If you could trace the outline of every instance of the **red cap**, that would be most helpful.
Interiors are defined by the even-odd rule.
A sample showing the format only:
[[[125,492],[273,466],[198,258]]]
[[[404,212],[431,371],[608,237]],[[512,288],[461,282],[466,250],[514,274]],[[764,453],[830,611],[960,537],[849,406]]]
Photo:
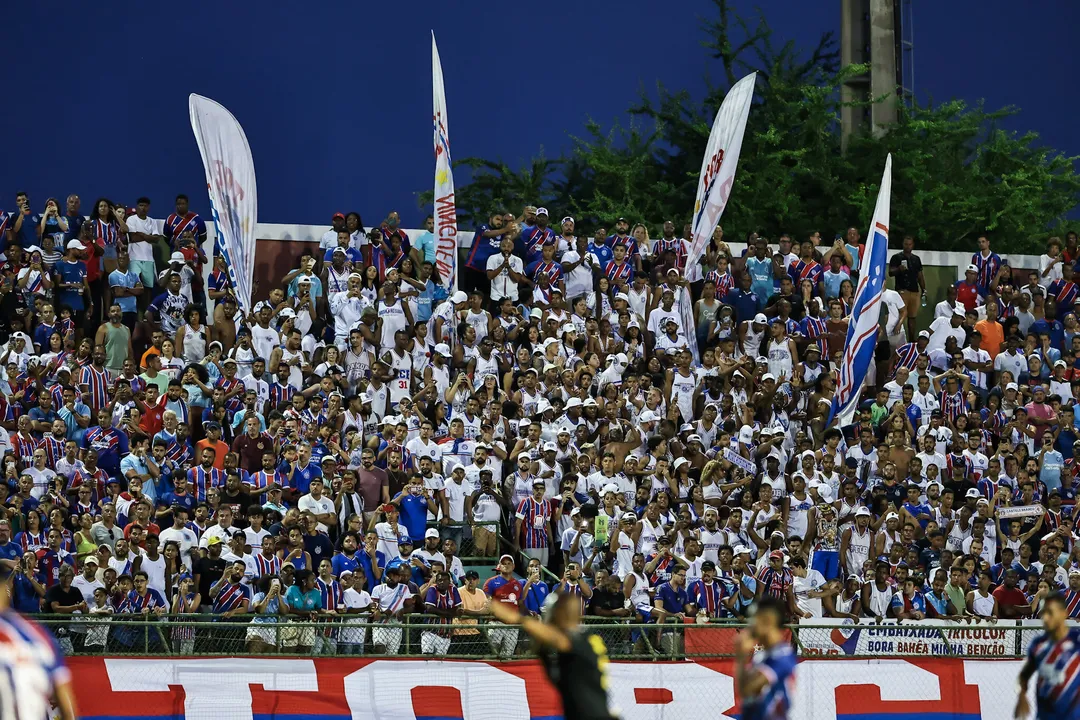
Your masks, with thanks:
[[[783,559],[784,555],[780,550],[775,550],[769,553],[769,559]]]
[[[379,509],[384,512],[388,512],[396,510],[395,506],[389,503],[383,505]]]
[[[339,218],[343,220],[345,219],[345,215],[341,212],[337,212],[333,214],[332,219],[339,219]]]

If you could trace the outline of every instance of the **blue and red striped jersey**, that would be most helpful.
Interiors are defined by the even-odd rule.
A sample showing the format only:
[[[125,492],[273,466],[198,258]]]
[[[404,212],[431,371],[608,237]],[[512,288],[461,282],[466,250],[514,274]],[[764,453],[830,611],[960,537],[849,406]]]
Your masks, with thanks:
[[[87,387],[90,395],[90,408],[96,417],[97,411],[109,405],[109,396],[108,392],[111,382],[110,373],[106,368],[97,369],[91,364],[83,367],[79,374],[79,385]]]
[[[1070,626],[1065,637],[1059,641],[1045,633],[1040,634],[1028,648],[1029,661],[1035,664],[1037,681],[1036,688],[1037,712],[1038,718],[1071,718],[1077,716],[1077,704],[1080,699],[1080,629]]]
[[[200,244],[208,237],[205,223],[197,213],[190,211],[183,216],[173,213],[168,216],[164,222],[164,234],[170,239],[171,243],[175,248],[177,242],[185,231],[191,231]]]
[[[519,503],[515,516],[522,521],[523,543],[522,547],[531,549],[548,548],[548,524],[552,516],[551,505],[546,501],[538,501],[530,496],[525,498]]]
[[[246,599],[250,604],[251,596],[251,592],[250,588],[240,583],[235,584],[229,583],[222,588],[214,599],[212,611],[215,614],[222,614],[236,609],[242,606],[243,603]]]

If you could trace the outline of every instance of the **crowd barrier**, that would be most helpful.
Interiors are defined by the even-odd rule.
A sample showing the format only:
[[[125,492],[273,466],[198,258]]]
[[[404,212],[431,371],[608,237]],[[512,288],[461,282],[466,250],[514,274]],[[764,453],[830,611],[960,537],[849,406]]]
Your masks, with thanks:
[[[76,657],[69,659],[81,717],[91,720],[309,720],[560,720],[563,716],[559,700],[536,660],[504,662],[354,658],[122,658]],[[791,717],[797,720],[1004,720],[1011,717],[1016,698],[1013,681],[1022,663],[1017,660],[922,658],[804,660],[798,666]],[[610,662],[606,671],[610,701],[626,720],[663,720],[703,718],[737,718],[740,711],[730,659],[672,662]]]
[[[266,616],[238,616],[223,620],[211,615],[185,615],[144,618],[120,615],[109,618],[63,615],[36,618],[57,637],[66,655],[149,656],[235,656],[244,654],[330,656],[382,655],[399,658],[448,656],[471,659],[507,659],[509,652],[528,652],[529,638],[515,628],[511,639],[505,625],[486,621],[448,625],[435,622],[434,616],[408,615],[400,622],[371,622],[367,619],[330,618],[317,622],[266,622]],[[978,622],[865,620],[860,622],[815,618],[789,627],[790,638],[801,658],[881,658],[886,657],[1021,658],[1042,625],[1036,620]],[[589,618],[589,631],[603,639],[611,658],[630,660],[669,660],[730,658],[734,655],[735,639],[743,624],[716,622],[700,625],[695,619],[648,625]]]

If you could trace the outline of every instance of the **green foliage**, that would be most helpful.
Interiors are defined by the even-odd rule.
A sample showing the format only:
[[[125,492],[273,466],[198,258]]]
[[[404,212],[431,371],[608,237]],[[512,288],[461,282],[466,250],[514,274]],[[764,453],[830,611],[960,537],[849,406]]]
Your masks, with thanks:
[[[732,240],[755,230],[771,238],[784,231],[799,237],[816,230],[827,238],[853,224],[863,230],[871,216],[886,153],[893,152],[892,235],[913,234],[922,246],[942,250],[969,250],[977,233],[990,232],[997,246],[1013,251],[1041,252],[1047,235],[1076,206],[1080,185],[1074,158],[1039,145],[1036,133],[1017,134],[1000,129],[1001,121],[1019,112],[1011,107],[991,111],[956,100],[936,105],[900,105],[898,122],[879,138],[866,134],[850,138],[844,153],[840,143],[840,88],[847,77],[867,71],[863,66],[840,67],[833,35],[825,33],[808,55],[790,41],[778,44],[761,14],[749,20],[732,12],[726,0],[712,0],[716,17],[703,23],[707,39],[701,44],[717,62],[724,81],[697,102],[685,91],[658,87],[655,100],[644,94],[632,107],[629,127],[614,123],[609,131],[592,119],[567,155],[550,161],[541,153],[525,168],[516,172],[504,163],[469,157],[454,163],[471,177],[458,191],[458,209],[463,228],[481,221],[495,208],[519,212],[525,204],[546,205],[555,217],[574,214],[582,231],[620,216],[647,223],[654,236],[662,220],[673,219],[679,228],[691,216],[699,170],[714,114],[729,87],[752,69],[759,73],[734,188],[722,222]],[[429,192],[420,201],[431,203]]]

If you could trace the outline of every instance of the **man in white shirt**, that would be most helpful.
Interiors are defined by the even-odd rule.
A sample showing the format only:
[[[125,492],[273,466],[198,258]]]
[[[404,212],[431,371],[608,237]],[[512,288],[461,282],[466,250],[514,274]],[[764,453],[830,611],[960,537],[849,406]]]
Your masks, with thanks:
[[[233,536],[238,534],[244,536],[243,531],[238,528],[232,526],[233,512],[231,506],[225,505],[221,505],[217,512],[218,523],[206,529],[200,538],[199,545],[200,548],[207,548],[210,539],[216,537],[223,543],[227,543]]]
[[[994,371],[999,374],[1004,371],[1008,371],[1012,373],[1013,381],[1017,380],[1023,372],[1027,371],[1027,360],[1021,348],[1021,337],[1013,335],[1009,338],[1007,342],[1008,347],[1005,351],[998,354],[994,361]]]
[[[798,609],[802,612],[804,617],[823,617],[823,610],[821,597],[830,594],[826,587],[826,582],[822,574],[814,569],[808,569],[804,558],[797,556],[791,559],[790,566],[793,577],[793,583],[792,588]]]
[[[261,414],[264,410],[269,399],[269,393],[270,385],[266,378],[265,372],[266,362],[267,358],[260,358],[253,360],[250,373],[241,379],[246,390],[255,392],[257,399],[256,407]]]
[[[596,263],[596,257],[587,252],[587,238],[580,236],[575,238],[574,246],[562,254],[560,262],[563,266],[566,292],[566,297],[571,300],[589,293],[593,287],[593,278],[592,269]],[[567,222],[573,224],[573,218],[568,217],[563,219],[563,226],[565,231]]]
[[[334,511],[334,502],[328,497],[323,495],[324,481],[322,476],[312,478],[309,493],[300,497],[297,503],[298,509],[302,512],[311,512],[316,518],[318,532],[329,533],[328,525],[336,525],[336,515]]]
[[[425,560],[429,567],[433,561],[437,561],[446,566],[446,560],[444,555],[440,549],[441,543],[439,530],[435,528],[428,528],[425,533],[425,537],[423,546],[414,552],[413,557],[420,557]]]
[[[526,281],[522,259],[513,255],[514,241],[508,236],[504,235],[500,245],[501,252],[489,258],[486,266],[487,276],[490,281],[490,300],[497,302],[507,298],[516,302],[518,298],[518,283]]]
[[[426,457],[431,458],[435,471],[442,472],[442,453],[441,446],[432,439],[434,430],[431,421],[425,420],[420,424],[419,435],[406,443],[406,448],[412,455],[418,467],[421,458]]]
[[[343,213],[339,212],[335,212],[332,217],[332,225],[331,229],[323,233],[320,239],[320,249],[324,251],[328,249],[332,249],[338,245],[337,236],[339,232],[346,230],[345,217]],[[320,257],[325,253],[319,253]]]
[[[445,479],[443,483],[443,490],[446,503],[446,515],[450,522],[461,523],[465,521],[465,501],[479,486],[479,473],[476,484],[465,480],[465,472],[453,472],[450,477]],[[460,538],[461,532],[460,527],[448,529],[449,537]]]
[[[351,273],[347,279],[348,291],[335,293],[330,299],[329,308],[331,313],[334,317],[335,344],[341,349],[345,349],[347,345],[350,331],[361,319],[366,308],[374,310],[361,295],[361,288],[362,276],[357,273]]]
[[[179,544],[181,561],[190,572],[193,568],[192,557],[192,549],[198,546],[199,539],[195,532],[186,526],[188,515],[187,509],[181,505],[174,505],[171,509],[173,520],[173,526],[166,528],[160,532],[159,538],[163,547],[168,541],[173,541]]]
[[[136,201],[135,214],[124,218],[128,228],[128,249],[130,269],[139,276],[145,289],[155,287],[156,269],[154,254],[154,243],[166,240],[162,233],[163,222],[148,217],[150,198],[142,197]],[[149,301],[150,297],[145,291],[140,298],[140,306]]]
[[[906,341],[906,333],[905,326],[907,314],[905,301],[897,291],[886,288],[882,295],[882,303],[887,311],[887,317],[885,325],[886,332],[890,345],[894,349]]]
[[[948,318],[940,317],[934,320],[930,327],[930,339],[927,346],[927,352],[944,349],[948,337],[954,337],[959,347],[963,347],[966,333],[962,326],[965,316],[965,311],[962,305],[955,304],[952,313]]]
[[[232,537],[229,543],[229,549],[221,554],[221,558],[230,564],[237,562],[242,562],[245,567],[244,575],[241,581],[242,584],[250,586],[252,582],[259,574],[257,564],[253,555],[246,552],[246,539],[243,533],[239,533]]]
[[[104,584],[97,578],[98,564],[97,558],[93,555],[88,555],[83,562],[83,572],[75,577],[72,583],[72,587],[80,592],[88,606],[94,606],[93,598],[94,592],[97,588],[104,588]]]
[[[929,424],[930,420],[930,416],[933,411],[939,409],[940,405],[931,385],[929,376],[925,375],[920,375],[917,381],[917,388],[912,397],[912,403],[921,410],[920,427]]]
[[[970,335],[968,341],[968,346],[963,347],[962,351],[965,367],[972,379],[972,387],[979,389],[984,396],[987,389],[987,373],[992,370],[992,362],[989,353],[981,348],[982,334],[974,330]]]

